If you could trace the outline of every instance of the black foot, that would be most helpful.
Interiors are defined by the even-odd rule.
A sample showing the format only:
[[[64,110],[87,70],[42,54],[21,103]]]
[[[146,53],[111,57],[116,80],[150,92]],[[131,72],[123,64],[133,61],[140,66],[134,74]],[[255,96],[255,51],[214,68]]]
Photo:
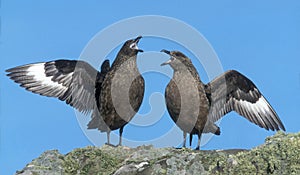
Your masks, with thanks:
[[[198,146],[194,149],[196,150],[200,150],[200,147]]]
[[[175,149],[186,149],[186,147],[172,147]]]
[[[118,147],[118,145],[114,145],[110,143],[106,143],[104,144],[112,147]]]

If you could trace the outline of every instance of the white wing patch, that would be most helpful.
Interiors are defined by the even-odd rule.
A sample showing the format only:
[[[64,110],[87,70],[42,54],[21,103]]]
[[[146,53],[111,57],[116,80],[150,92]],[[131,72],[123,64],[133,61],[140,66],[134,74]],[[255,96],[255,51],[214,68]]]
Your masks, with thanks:
[[[22,66],[17,67],[7,70],[7,72],[11,72],[7,75],[18,84],[19,84],[27,90],[41,95],[52,97],[56,97],[63,98],[65,93],[67,92],[69,88],[67,84],[71,82],[72,78],[73,72],[65,75],[59,75],[63,77],[61,77],[60,81],[56,80],[52,80],[54,77],[52,76],[47,76],[46,73],[45,63],[38,63],[34,64],[30,64]],[[58,73],[55,67],[53,67],[50,71]],[[50,75],[54,75],[58,76],[58,74],[53,73]],[[57,79],[59,77],[55,77]]]
[[[261,127],[268,129],[275,130],[279,130],[278,126],[282,128],[283,128],[281,123],[277,117],[277,114],[274,112],[269,104],[263,96],[261,96],[257,102],[253,103],[243,100],[241,100],[233,99],[234,103],[234,107],[237,112],[241,115],[244,116],[252,122],[259,125]]]
[[[29,76],[33,76],[33,78],[36,82],[40,82],[42,86],[49,86],[53,88],[58,88],[65,91],[67,90],[67,87],[66,87],[61,84],[60,84],[57,82],[52,81],[52,76],[47,77],[45,73],[44,65],[46,64],[42,63],[38,63],[36,64],[32,64],[27,70],[27,75]],[[70,74],[69,76],[71,76]]]
[[[262,95],[256,103],[252,103],[244,100],[237,100],[235,99],[236,102],[241,104],[241,106],[242,106],[248,110],[252,113],[257,116],[257,115],[262,114],[264,115],[271,112],[269,107],[268,104],[263,96]]]

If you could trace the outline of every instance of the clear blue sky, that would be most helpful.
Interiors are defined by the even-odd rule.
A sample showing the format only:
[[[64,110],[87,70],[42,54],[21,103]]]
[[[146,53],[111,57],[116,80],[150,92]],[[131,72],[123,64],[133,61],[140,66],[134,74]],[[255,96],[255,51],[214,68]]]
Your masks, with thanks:
[[[56,99],[43,97],[26,91],[10,80],[5,75],[5,69],[24,64],[52,60],[59,58],[78,58],[86,45],[98,32],[117,21],[131,17],[143,15],[163,15],[179,19],[194,27],[205,37],[214,49],[220,60],[224,70],[235,69],[243,73],[254,82],[269,101],[280,117],[288,132],[299,132],[300,114],[299,110],[300,102],[300,2],[295,0],[286,2],[282,1],[252,1],[247,3],[239,1],[188,1],[162,1],[156,2],[128,1],[103,3],[99,1],[89,1],[89,3],[82,3],[71,1],[52,1],[44,2],[31,0],[24,2],[8,0],[2,0],[0,10],[1,19],[0,52],[1,57],[0,72],[0,116],[0,174],[11,174],[20,169],[43,152],[50,149],[57,149],[62,153],[66,153],[75,148],[88,146],[92,144],[81,129],[73,109],[64,103]],[[263,143],[265,138],[275,133],[262,129],[234,113],[230,113],[220,122],[221,136],[213,137],[202,149],[252,148]],[[146,141],[157,137],[174,124],[166,112],[159,122],[148,127],[138,127],[129,125],[125,127],[124,136],[126,138]],[[141,109],[142,114],[149,112],[150,108],[148,100],[150,95],[156,92],[162,93],[170,78],[154,73],[145,73],[146,85],[146,94]],[[140,47],[146,51],[158,51],[163,48],[173,50],[183,50],[180,45],[162,40],[144,37],[140,43]],[[204,82],[208,83],[208,79],[201,65],[197,63],[196,59],[190,52],[185,52],[194,62]],[[110,53],[103,53],[109,55],[109,59],[113,60],[118,48]],[[167,56],[155,58],[158,64],[165,61]],[[182,140],[181,133],[178,138],[171,138]],[[100,65],[94,65],[97,69]]]

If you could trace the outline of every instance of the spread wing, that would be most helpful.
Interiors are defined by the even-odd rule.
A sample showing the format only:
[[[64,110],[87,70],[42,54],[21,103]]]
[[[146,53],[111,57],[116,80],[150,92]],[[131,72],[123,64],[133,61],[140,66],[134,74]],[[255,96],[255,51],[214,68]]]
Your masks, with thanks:
[[[63,101],[77,109],[79,112],[87,113],[94,109],[96,105],[95,96],[95,84],[98,77],[101,77],[101,73],[96,70],[91,66],[87,63],[83,61],[69,60],[56,60],[53,61],[31,64],[20,66],[6,70],[8,72],[8,76],[22,87],[31,92],[45,96],[51,97],[55,97]]]
[[[223,116],[231,111],[235,111],[239,114],[247,119],[253,123],[267,130],[279,130],[281,129],[285,131],[284,125],[283,124],[274,110],[252,81],[237,71],[232,70],[228,71],[222,75],[206,85],[206,93],[210,100],[211,104],[210,112],[208,116],[208,119],[214,122],[218,120]]]

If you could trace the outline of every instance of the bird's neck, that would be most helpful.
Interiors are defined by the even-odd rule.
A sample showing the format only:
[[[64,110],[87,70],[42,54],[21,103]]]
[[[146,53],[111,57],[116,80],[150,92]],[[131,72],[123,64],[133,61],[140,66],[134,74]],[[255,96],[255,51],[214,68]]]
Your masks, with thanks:
[[[120,54],[118,54],[115,60],[112,65],[112,69],[114,67],[119,67],[123,65],[121,64],[132,65],[134,67],[136,67],[136,63],[137,55],[131,56]]]
[[[201,83],[201,80],[199,76],[199,75],[194,67],[188,67],[190,68],[185,67],[184,69],[178,69],[174,70],[173,77],[173,79],[177,79],[177,78],[181,79],[182,77],[186,77],[186,78],[188,77],[193,78],[197,81],[200,81]]]

